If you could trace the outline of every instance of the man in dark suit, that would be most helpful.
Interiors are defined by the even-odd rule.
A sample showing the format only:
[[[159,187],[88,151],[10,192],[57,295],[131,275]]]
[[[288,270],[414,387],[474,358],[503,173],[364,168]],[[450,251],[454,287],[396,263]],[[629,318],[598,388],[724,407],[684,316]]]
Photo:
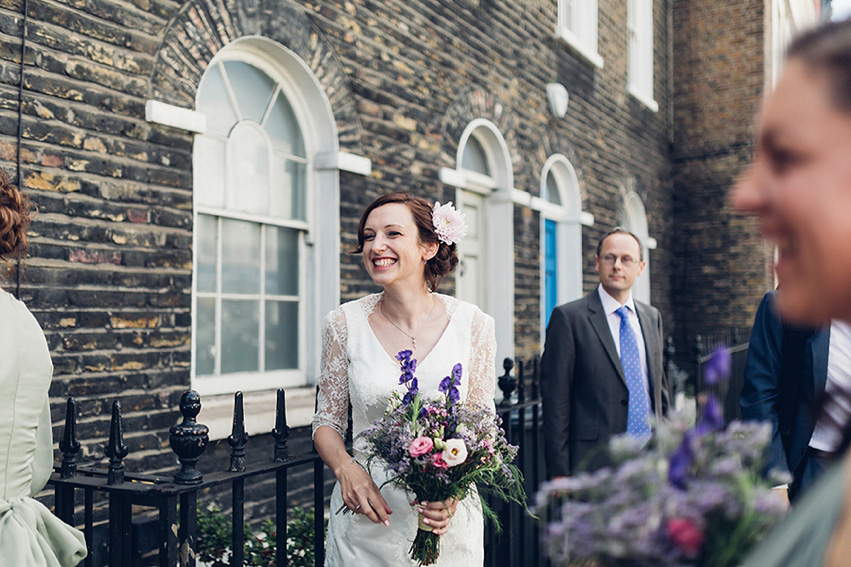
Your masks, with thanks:
[[[637,237],[624,229],[616,228],[603,237],[597,247],[595,266],[601,284],[584,298],[555,308],[547,328],[546,341],[541,363],[541,378],[546,462],[549,477],[570,475],[578,471],[598,468],[606,463],[605,448],[610,436],[627,432],[629,421],[631,433],[645,441],[650,435],[649,416],[660,418],[667,412],[667,387],[663,367],[662,317],[656,308],[633,300],[631,290],[644,267],[641,245]],[[631,352],[636,354],[631,358],[620,359]]]
[[[776,292],[771,291],[765,295],[757,311],[751,336],[744,374],[744,382],[740,398],[743,420],[769,421],[773,427],[772,443],[769,448],[767,470],[773,469],[791,474],[792,482],[788,487],[789,500],[793,501],[818,478],[821,473],[834,459],[834,450],[838,444],[837,433],[832,433],[829,421],[817,420],[822,398],[829,381],[843,381],[842,375],[848,375],[847,326],[837,322],[828,327],[817,329],[792,326],[781,321],[773,306]]]

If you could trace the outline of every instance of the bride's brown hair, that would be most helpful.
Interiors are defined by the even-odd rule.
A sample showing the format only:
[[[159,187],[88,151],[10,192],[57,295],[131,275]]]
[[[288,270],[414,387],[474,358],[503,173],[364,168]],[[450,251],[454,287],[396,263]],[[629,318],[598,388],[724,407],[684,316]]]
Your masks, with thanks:
[[[17,187],[12,184],[9,175],[0,167],[0,258],[8,262],[8,256],[15,256],[23,254],[27,249],[27,242],[26,231],[30,223],[32,212],[30,201]]]
[[[432,217],[433,206],[428,201],[409,192],[394,192],[380,196],[367,206],[360,219],[357,232],[358,244],[351,254],[359,254],[363,252],[365,223],[370,213],[378,207],[392,203],[398,203],[406,205],[411,212],[418,229],[419,240],[424,243],[439,243],[438,250],[434,257],[427,261],[425,268],[425,279],[430,290],[435,291],[444,277],[453,270],[458,263],[458,259],[455,244],[449,245],[439,240],[438,236],[434,229]]]

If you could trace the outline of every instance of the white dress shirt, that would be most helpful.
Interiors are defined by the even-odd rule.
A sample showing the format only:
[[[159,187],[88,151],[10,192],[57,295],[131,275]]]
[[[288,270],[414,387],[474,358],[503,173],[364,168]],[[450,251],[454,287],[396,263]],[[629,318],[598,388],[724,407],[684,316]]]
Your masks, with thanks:
[[[628,309],[628,320],[633,330],[638,347],[644,386],[649,398],[649,381],[646,348],[639,320],[636,312],[633,298],[631,293],[624,304]],[[622,305],[605,290],[601,283],[598,287],[598,292],[619,357],[620,355],[620,326],[621,318],[616,312]]]
[[[831,395],[840,390],[851,391],[851,325],[842,321],[832,320],[830,328],[827,375],[825,388],[826,394]],[[842,438],[841,426],[851,414],[851,408],[844,397],[839,397],[837,406],[828,406],[827,411],[832,420],[820,419],[816,424],[809,446],[815,449],[827,452],[835,452],[841,442]],[[828,423],[835,420],[835,424]]]

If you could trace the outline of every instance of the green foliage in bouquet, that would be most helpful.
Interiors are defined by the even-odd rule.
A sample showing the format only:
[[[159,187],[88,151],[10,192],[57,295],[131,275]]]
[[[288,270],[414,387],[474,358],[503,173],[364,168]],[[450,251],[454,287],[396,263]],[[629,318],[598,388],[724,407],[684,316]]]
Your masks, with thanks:
[[[409,349],[397,354],[402,370],[399,384],[406,384],[408,389],[404,396],[394,393],[382,418],[375,422],[360,435],[357,443],[362,445],[369,467],[379,464],[387,470],[389,477],[385,484],[392,484],[414,495],[417,501],[437,502],[452,498],[460,500],[474,493],[476,486],[503,500],[525,505],[525,493],[522,473],[513,463],[518,448],[507,443],[498,417],[489,409],[472,404],[459,404],[462,369],[458,363],[441,382],[439,391],[426,394],[419,391],[417,379],[414,375],[416,364]],[[412,557],[422,565],[434,564],[439,555],[439,537],[421,523],[410,552]],[[482,500],[482,507],[485,517],[496,522],[496,516]]]

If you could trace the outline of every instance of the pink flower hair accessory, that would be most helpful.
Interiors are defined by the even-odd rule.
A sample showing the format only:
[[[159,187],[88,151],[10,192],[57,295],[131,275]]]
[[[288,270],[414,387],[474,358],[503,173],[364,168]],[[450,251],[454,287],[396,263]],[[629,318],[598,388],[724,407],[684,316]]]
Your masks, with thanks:
[[[439,240],[449,245],[455,244],[467,234],[467,225],[465,221],[465,215],[456,210],[451,201],[442,206],[439,201],[434,204],[432,215],[432,219],[435,231]]]

